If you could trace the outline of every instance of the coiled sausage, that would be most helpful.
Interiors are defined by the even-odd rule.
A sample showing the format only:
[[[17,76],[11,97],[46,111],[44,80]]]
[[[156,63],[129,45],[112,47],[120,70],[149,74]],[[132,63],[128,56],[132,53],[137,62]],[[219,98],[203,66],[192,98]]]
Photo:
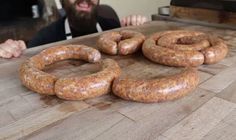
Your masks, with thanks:
[[[142,34],[138,32],[129,30],[122,30],[124,31],[116,32],[109,32],[104,34],[100,36],[97,43],[98,45],[99,50],[103,52],[111,55],[115,55],[119,54],[122,55],[126,55],[131,54],[135,52],[139,49],[141,48],[142,44],[145,39],[145,36]]]
[[[157,33],[149,37],[143,44],[142,50],[144,55],[149,59],[155,62],[166,65],[173,66],[198,66],[202,64],[211,64],[216,63],[223,59],[227,55],[228,51],[227,45],[224,42],[224,41],[214,36],[211,36],[201,32],[181,30],[175,31],[168,31]]]
[[[19,73],[20,79],[23,85],[32,90],[38,93],[48,95],[54,95],[55,93],[54,88],[55,82],[59,79],[56,76],[46,73],[42,71],[46,66],[56,62],[59,61],[67,59],[79,59],[87,61],[92,63],[97,62],[101,59],[101,54],[95,49],[82,45],[68,45],[66,46],[59,46],[46,49],[34,56],[29,59],[20,66]]]

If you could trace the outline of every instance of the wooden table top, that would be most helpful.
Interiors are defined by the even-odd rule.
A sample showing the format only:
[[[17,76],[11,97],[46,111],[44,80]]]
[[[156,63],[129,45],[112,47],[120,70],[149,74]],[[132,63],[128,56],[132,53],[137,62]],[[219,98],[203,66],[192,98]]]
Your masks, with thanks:
[[[18,76],[18,68],[20,64],[28,58],[48,47],[63,44],[85,44],[96,48],[96,41],[99,34],[94,34],[69,40],[46,45],[26,50],[26,52],[20,58],[8,60],[0,59],[0,139],[20,139],[24,140],[31,139],[54,139],[58,140],[65,139],[92,140],[90,139],[101,140],[178,140],[188,139],[195,140],[235,140],[236,136],[236,31],[174,22],[160,21],[156,21],[137,27],[129,27],[129,29],[140,31],[147,35],[159,31],[167,30],[184,29],[195,30],[215,34],[226,40],[230,50],[228,56],[222,61],[213,65],[204,65],[199,67],[200,83],[197,89],[185,97],[174,101],[159,103],[147,104],[125,101],[111,94],[83,101],[67,101],[61,100],[53,96],[42,96],[31,91],[22,86]],[[142,54],[139,52],[133,55],[121,57],[122,56],[109,56],[103,55],[104,58],[109,57],[117,60],[123,71],[122,76],[126,76],[144,79],[149,79],[172,74],[180,70],[179,68],[168,67],[153,63],[144,58]],[[79,61],[64,61],[48,67],[46,71],[60,76],[67,75],[86,75],[98,71],[96,64],[90,64]]]

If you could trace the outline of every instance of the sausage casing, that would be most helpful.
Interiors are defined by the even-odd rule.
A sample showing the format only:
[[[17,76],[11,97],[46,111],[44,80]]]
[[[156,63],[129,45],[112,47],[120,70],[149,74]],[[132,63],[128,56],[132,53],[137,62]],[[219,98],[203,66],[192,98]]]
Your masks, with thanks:
[[[59,79],[57,78],[60,78],[42,71],[46,66],[56,62],[59,61],[67,59],[79,59],[84,60],[90,62],[97,62],[101,59],[101,54],[95,49],[82,45],[68,45],[66,46],[62,46],[52,47],[44,50],[38,54],[32,57],[23,63],[20,67],[19,72],[19,76],[21,81],[23,85],[32,90],[38,93],[48,95],[54,95],[55,93],[54,88],[55,82]]]
[[[197,51],[185,51],[175,50],[157,45],[156,46],[156,42],[152,39],[148,38],[144,43],[142,49],[143,53],[146,57],[154,62],[166,65],[173,66],[198,66],[204,63],[204,58],[203,54]]]
[[[186,67],[190,66],[194,67],[203,64],[211,64],[216,63],[223,59],[227,55],[228,51],[227,45],[224,42],[224,41],[215,36],[211,36],[201,32],[181,30],[175,31],[167,31],[161,32],[154,34],[144,41],[142,49],[143,54],[149,59],[157,63],[172,66],[181,66]]]
[[[60,98],[68,100],[82,100],[99,96],[109,93],[111,91],[111,87],[112,83],[115,78],[119,77],[121,70],[119,66],[114,60],[110,59],[106,59],[101,62],[102,68],[102,70],[96,73],[89,75],[81,77],[68,77],[62,78],[56,81],[55,88],[56,95]]]
[[[112,89],[114,94],[124,99],[139,102],[143,102],[147,103],[158,102],[176,99],[182,97],[187,94],[194,90],[197,86],[199,82],[199,77],[196,69],[189,68],[178,74],[173,75],[158,79],[146,80],[125,79],[116,79],[114,82],[113,87]]]
[[[112,55],[118,55],[116,54],[122,55],[126,55],[131,54],[135,52],[141,48],[142,44],[145,39],[145,36],[142,34],[138,32],[129,30],[123,30],[119,32],[109,32],[104,34],[100,36],[97,43],[98,45],[99,50],[105,53]]]

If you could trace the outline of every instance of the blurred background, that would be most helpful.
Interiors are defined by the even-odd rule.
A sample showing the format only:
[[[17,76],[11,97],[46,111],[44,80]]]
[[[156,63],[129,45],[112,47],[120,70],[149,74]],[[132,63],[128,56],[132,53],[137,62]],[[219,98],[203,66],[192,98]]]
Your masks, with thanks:
[[[213,23],[232,25],[232,27],[236,27],[236,0],[100,0],[100,4],[106,4],[112,7],[117,13],[120,18],[133,14],[138,14],[146,16],[151,20],[168,20],[181,21],[193,23],[202,24],[202,22],[206,22],[208,24],[215,24]],[[0,2],[0,42],[2,42],[9,38],[14,39],[21,39],[27,42],[29,40],[43,27],[44,27],[61,17],[62,17],[64,13],[59,4],[60,0],[5,0]]]
[[[151,15],[155,13],[157,13],[158,7],[160,7],[170,5],[170,0],[100,0],[102,4],[107,4],[113,7],[117,12],[119,17],[121,18],[128,15],[133,14],[139,14],[144,15],[151,19]]]
[[[38,31],[43,27],[49,24],[59,18],[62,14],[57,4],[55,3],[60,0],[5,0],[0,2],[0,42],[2,42],[9,38],[14,39],[21,39],[27,42]],[[169,5],[170,1],[168,0],[148,0],[148,2],[145,0],[121,0],[117,1],[113,0],[101,0],[101,4],[105,4],[109,5],[114,8],[120,18],[127,16],[131,14],[139,14],[144,15],[151,19],[151,14],[156,13],[159,6]]]

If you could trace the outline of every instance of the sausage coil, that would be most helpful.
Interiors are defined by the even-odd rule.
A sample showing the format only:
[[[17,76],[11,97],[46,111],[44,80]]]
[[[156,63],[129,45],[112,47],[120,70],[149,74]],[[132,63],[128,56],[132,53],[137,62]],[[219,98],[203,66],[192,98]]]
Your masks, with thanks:
[[[108,93],[112,82],[114,78],[118,77],[120,73],[120,69],[117,63],[113,60],[107,59],[99,63],[102,65],[103,69],[102,71],[95,74],[83,77],[81,79],[85,80],[78,80],[80,78],[76,78],[77,80],[67,78],[60,78],[42,71],[46,66],[62,60],[69,59],[79,59],[87,61],[91,63],[95,63],[100,61],[101,57],[100,52],[95,49],[82,45],[68,45],[66,46],[61,46],[49,48],[44,50],[38,54],[32,57],[26,61],[20,66],[19,73],[20,79],[23,85],[32,90],[40,94],[49,95],[57,95],[65,99],[73,100],[82,99],[77,96],[70,95],[75,93],[71,92],[72,91],[78,91],[78,88],[82,88],[81,91],[86,89],[83,87],[71,87],[76,84],[82,83],[81,84],[88,87],[88,90],[93,88],[93,91],[87,91],[89,93],[85,96],[88,98]],[[65,86],[69,86],[70,84],[70,88],[66,89]],[[71,91],[68,93],[68,89]]]
[[[124,31],[116,32],[109,32],[104,34],[100,36],[97,43],[98,45],[99,50],[107,54],[112,55],[118,55],[116,54],[122,55],[126,55],[131,54],[135,52],[141,48],[142,44],[145,39],[145,36],[142,34],[138,32],[129,30],[122,30]]]
[[[218,62],[224,58],[228,52],[228,48],[224,41],[217,37],[208,35],[204,33],[200,32],[192,31],[179,30],[175,31],[168,31],[157,33],[149,37],[143,44],[142,50],[144,55],[149,59],[157,63],[172,66],[184,66],[182,67],[191,66],[198,66],[204,64],[213,64]]]

